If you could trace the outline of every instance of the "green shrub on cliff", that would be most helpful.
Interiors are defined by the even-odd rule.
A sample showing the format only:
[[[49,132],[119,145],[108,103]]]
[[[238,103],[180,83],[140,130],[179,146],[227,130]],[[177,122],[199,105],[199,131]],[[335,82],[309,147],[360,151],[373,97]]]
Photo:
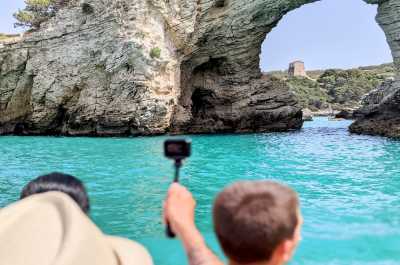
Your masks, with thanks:
[[[58,10],[67,4],[71,0],[25,0],[26,5],[24,9],[20,10],[13,15],[17,21],[14,25],[16,27],[26,27],[30,29],[35,30],[39,29],[41,24],[42,23],[55,15]]]
[[[315,110],[328,107],[328,102],[330,99],[329,95],[323,90],[321,88],[317,82],[308,78],[300,77],[294,77],[287,80],[287,82],[291,90],[293,91],[297,98],[301,107],[304,108],[309,108],[315,111]]]
[[[158,47],[154,47],[156,48],[152,48],[150,52],[151,59],[152,58],[160,58],[161,56],[161,49]]]
[[[317,81],[321,86],[322,89],[332,98],[331,103],[345,104],[346,103],[355,104],[360,101],[363,96],[375,88],[384,81],[384,77],[380,75],[367,71],[363,71],[359,69],[353,69],[349,70],[327,70],[321,75]]]

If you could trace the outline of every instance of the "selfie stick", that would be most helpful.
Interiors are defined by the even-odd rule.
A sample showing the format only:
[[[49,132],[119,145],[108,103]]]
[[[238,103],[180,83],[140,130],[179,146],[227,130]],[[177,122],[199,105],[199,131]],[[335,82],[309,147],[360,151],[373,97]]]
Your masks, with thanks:
[[[174,183],[178,183],[179,181],[179,175],[180,169],[182,166],[182,160],[180,159],[176,159],[175,162],[174,166],[175,168],[175,172]]]
[[[173,183],[178,183],[179,181],[179,175],[180,169],[182,166],[182,160],[180,159],[176,159],[174,164],[175,170],[175,175]],[[166,231],[167,237],[171,238],[175,238],[176,234],[172,231],[170,226],[168,222],[167,224]]]

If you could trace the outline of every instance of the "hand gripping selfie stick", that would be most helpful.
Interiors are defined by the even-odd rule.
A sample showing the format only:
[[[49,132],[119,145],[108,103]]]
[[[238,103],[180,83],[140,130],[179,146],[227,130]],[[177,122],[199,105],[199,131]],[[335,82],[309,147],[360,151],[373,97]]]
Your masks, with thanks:
[[[179,183],[179,177],[180,169],[182,165],[182,160],[175,160],[174,166],[175,170],[174,183]],[[175,238],[175,235],[170,226],[168,222],[167,221],[166,232],[167,237],[171,238]]]
[[[179,182],[179,178],[180,168],[182,167],[182,163],[183,159],[188,158],[191,154],[191,143],[185,140],[167,140],[164,144],[164,149],[165,155],[166,157],[174,160],[174,166],[175,170],[174,183],[178,183]],[[166,233],[167,237],[172,238],[176,237],[175,236],[174,232],[172,231],[168,222],[167,221]]]

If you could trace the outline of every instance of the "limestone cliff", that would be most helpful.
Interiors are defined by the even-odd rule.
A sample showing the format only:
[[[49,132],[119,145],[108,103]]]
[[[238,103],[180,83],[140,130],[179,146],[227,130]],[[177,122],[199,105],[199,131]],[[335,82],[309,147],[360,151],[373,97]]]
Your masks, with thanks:
[[[168,133],[193,133],[275,131],[298,129],[302,126],[301,110],[286,85],[275,80],[263,79],[259,67],[259,56],[262,43],[266,36],[286,13],[314,0],[256,0],[252,1],[232,0],[75,0],[67,7],[59,11],[55,17],[44,23],[39,31],[24,36],[23,41],[4,44],[0,51],[0,134],[120,135],[142,135]],[[399,2],[395,0],[365,1],[380,5],[378,21],[386,33],[393,52],[395,64],[399,73],[400,54],[399,35]],[[82,8],[89,5],[93,8]]]
[[[394,79],[386,82],[380,87],[370,93],[363,101],[363,106],[358,112],[360,117],[350,128],[350,132],[386,136],[400,138],[400,1],[389,0],[380,4],[378,13],[377,20],[384,30],[393,55],[396,71],[396,75]]]

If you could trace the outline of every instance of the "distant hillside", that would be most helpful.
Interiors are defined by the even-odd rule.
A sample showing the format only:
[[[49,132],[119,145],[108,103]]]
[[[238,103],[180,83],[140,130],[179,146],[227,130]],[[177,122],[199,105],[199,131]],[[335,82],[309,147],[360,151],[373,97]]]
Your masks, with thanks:
[[[325,71],[330,70],[357,70],[368,71],[372,72],[376,74],[390,74],[390,76],[393,76],[394,67],[393,63],[384,63],[386,64],[367,66],[361,66],[357,68],[346,69],[334,68],[327,69],[323,70],[318,69],[316,70],[312,70],[306,71],[308,76],[313,79],[318,79]],[[288,78],[288,75],[287,70],[279,70],[275,71],[271,71],[262,73],[265,75],[274,76],[280,78]]]
[[[0,33],[0,41],[4,41],[12,39],[17,38],[21,35],[17,34],[8,34]]]
[[[339,110],[345,108],[356,108],[363,96],[381,84],[385,79],[394,77],[394,67],[392,63],[373,66],[368,66],[345,70],[339,69],[320,70],[306,71],[309,78],[299,77],[288,78],[287,71],[276,71],[265,73],[266,77],[274,77],[285,80],[297,96],[300,103],[303,108],[308,108],[314,111],[328,108],[330,106],[334,109]]]

